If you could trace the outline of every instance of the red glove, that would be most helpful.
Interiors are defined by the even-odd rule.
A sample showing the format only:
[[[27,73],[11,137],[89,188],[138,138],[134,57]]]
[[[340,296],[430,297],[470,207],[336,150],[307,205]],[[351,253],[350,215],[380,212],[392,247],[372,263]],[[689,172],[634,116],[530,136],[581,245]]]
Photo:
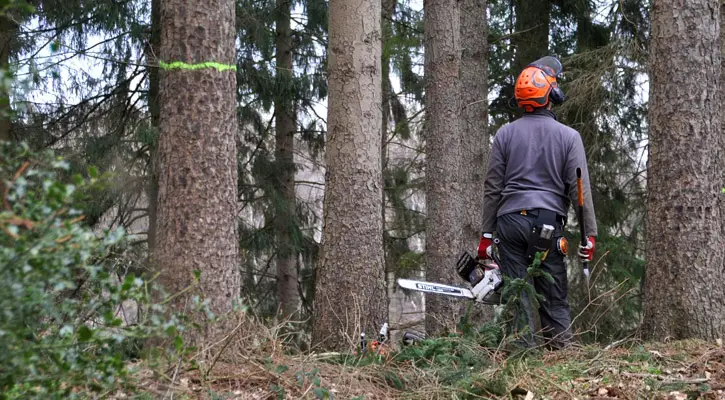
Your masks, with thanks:
[[[588,262],[592,261],[594,255],[595,249],[595,236],[588,236],[588,242],[586,247],[579,244],[579,248],[578,255],[582,262]]]
[[[493,241],[492,240],[492,234],[488,233],[484,233],[481,237],[478,247],[477,254],[478,252],[478,259],[481,260],[491,259],[491,253]]]

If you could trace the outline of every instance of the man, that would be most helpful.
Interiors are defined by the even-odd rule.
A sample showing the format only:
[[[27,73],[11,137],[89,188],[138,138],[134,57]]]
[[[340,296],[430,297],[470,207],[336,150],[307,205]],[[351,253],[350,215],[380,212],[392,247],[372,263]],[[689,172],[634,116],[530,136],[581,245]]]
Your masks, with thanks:
[[[557,79],[563,68],[556,58],[546,56],[528,65],[518,76],[515,87],[515,100],[524,113],[521,118],[500,128],[494,137],[484,188],[485,205],[482,234],[478,249],[479,260],[490,259],[494,237],[498,238],[496,246],[500,259],[502,273],[512,279],[525,277],[536,253],[542,254],[541,269],[551,275],[553,283],[541,276],[533,279],[535,290],[544,297],[538,308],[543,333],[551,347],[562,348],[571,343],[572,339],[565,258],[568,245],[562,233],[570,203],[578,204],[576,168],[581,168],[585,203],[584,220],[588,242],[587,246],[579,246],[579,255],[583,262],[592,260],[597,229],[592,202],[585,151],[579,132],[558,122],[551,108],[565,100],[564,92],[558,87]],[[530,297],[524,292],[521,305],[524,315],[516,315],[516,326],[526,347],[534,346],[534,312]]]

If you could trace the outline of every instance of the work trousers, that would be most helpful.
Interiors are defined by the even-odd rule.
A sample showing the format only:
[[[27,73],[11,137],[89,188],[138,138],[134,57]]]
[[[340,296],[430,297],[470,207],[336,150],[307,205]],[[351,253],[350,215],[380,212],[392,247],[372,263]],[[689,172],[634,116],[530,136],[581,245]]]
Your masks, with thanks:
[[[565,258],[556,249],[556,240],[563,235],[563,224],[556,222],[553,246],[539,267],[552,276],[553,283],[542,276],[533,278],[528,281],[544,299],[539,301],[538,311],[541,324],[541,332],[548,346],[554,348],[565,348],[572,340],[570,311],[568,301],[568,285]],[[500,240],[498,247],[502,273],[512,279],[525,278],[530,264],[526,254],[530,235],[536,219],[535,211],[527,214],[513,213],[500,216],[497,220],[497,235]],[[512,327],[519,336],[518,342],[522,345],[528,347],[536,346],[535,335],[535,310],[530,296],[524,291],[521,295],[521,302],[514,305],[514,322]]]

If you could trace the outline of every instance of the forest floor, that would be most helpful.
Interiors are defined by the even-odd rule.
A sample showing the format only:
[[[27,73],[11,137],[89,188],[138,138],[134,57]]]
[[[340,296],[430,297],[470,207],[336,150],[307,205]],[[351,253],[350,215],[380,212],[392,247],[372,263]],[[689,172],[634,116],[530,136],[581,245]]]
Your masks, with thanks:
[[[172,371],[165,379],[153,378],[150,372],[139,374],[141,391],[151,398],[203,399],[520,399],[524,400],[547,399],[725,399],[725,348],[720,340],[715,343],[691,340],[662,343],[648,343],[632,340],[607,346],[580,346],[560,351],[535,350],[524,353],[512,353],[479,345],[479,341],[468,338],[441,338],[423,342],[383,356],[360,356],[332,354],[284,355],[279,347],[266,345],[237,356],[234,362],[217,362],[204,379],[198,369]]]

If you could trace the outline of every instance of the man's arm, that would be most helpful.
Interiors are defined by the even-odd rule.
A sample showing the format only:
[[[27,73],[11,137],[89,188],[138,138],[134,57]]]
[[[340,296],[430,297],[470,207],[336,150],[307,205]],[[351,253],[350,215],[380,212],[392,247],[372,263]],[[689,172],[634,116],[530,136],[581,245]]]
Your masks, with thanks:
[[[498,133],[494,139],[488,162],[486,177],[484,184],[484,204],[482,233],[493,233],[496,229],[496,216],[501,198],[501,194],[504,187],[505,165],[505,159],[501,137]]]
[[[595,212],[593,205],[586,155],[582,140],[579,134],[576,134],[570,150],[568,156],[565,173],[565,180],[569,187],[569,196],[571,203],[578,206],[578,191],[576,169],[581,167],[582,173],[582,183],[584,199],[584,211],[583,216],[586,232],[586,236],[597,236],[597,228]]]

